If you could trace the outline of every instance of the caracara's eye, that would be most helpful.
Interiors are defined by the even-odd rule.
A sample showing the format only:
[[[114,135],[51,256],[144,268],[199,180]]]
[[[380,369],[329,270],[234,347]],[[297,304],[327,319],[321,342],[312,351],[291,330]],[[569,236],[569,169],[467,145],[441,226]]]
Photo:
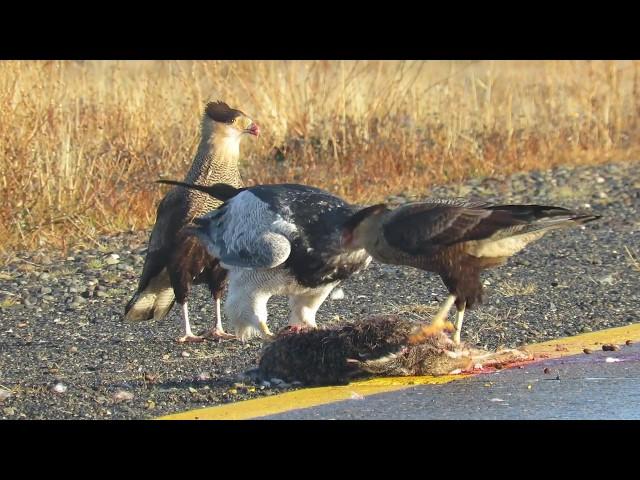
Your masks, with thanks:
[[[236,122],[236,118],[233,118],[230,123],[233,124]]]

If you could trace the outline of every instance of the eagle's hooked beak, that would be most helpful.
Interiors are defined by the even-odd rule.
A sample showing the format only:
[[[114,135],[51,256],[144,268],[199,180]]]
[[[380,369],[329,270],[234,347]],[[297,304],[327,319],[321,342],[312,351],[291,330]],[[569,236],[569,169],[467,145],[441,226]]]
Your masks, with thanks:
[[[258,125],[255,123],[253,121],[245,131],[246,132],[257,137],[258,137],[260,133],[260,129]]]

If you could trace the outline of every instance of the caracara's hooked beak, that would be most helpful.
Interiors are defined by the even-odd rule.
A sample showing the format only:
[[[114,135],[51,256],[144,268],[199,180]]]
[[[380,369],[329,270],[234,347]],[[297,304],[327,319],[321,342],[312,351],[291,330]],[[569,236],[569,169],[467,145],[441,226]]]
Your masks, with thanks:
[[[259,126],[255,123],[253,121],[245,131],[246,132],[259,138],[260,130]]]

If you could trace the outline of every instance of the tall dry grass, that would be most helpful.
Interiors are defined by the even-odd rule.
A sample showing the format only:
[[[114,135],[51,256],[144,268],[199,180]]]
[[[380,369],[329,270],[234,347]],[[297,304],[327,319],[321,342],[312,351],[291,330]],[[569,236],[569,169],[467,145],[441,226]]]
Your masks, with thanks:
[[[154,221],[155,206],[165,190],[151,182],[162,177],[182,178],[192,159],[197,141],[201,111],[206,100],[220,98],[245,111],[261,125],[263,134],[258,141],[246,139],[241,146],[243,175],[247,183],[300,182],[324,187],[353,201],[372,202],[394,193],[424,191],[429,184],[456,181],[475,175],[547,167],[562,163],[589,163],[617,159],[638,159],[640,98],[639,62],[523,62],[249,61],[85,61],[0,61],[0,254],[43,245],[62,247],[79,242],[92,242],[98,234],[147,227]]]

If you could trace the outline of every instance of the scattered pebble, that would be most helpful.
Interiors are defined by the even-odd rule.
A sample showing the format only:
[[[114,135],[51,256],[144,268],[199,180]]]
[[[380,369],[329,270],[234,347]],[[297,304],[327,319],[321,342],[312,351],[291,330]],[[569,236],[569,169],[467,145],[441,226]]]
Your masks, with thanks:
[[[0,402],[2,402],[12,396],[12,392],[9,390],[2,388],[0,388]]]
[[[350,398],[354,400],[364,400],[365,398],[363,395],[359,394],[356,392],[351,392],[351,394]]]
[[[120,258],[118,254],[111,254],[106,258],[105,263],[108,265],[114,265],[119,263],[119,258]]]
[[[543,371],[545,373],[543,374],[548,374],[550,373],[550,369],[547,367],[545,367]]]
[[[184,350],[181,354],[181,356],[187,358],[185,357],[190,357],[191,354],[189,352],[185,351]]]
[[[586,354],[591,354],[593,351],[592,350],[588,348],[584,348],[583,351]]]
[[[68,388],[67,386],[60,382],[58,382],[52,387],[52,391],[55,393],[57,393],[61,394],[66,392]]]
[[[345,298],[345,294],[343,289],[341,288],[337,288],[332,291],[330,298],[333,300],[341,300]]]
[[[625,345],[627,345],[627,346],[632,344],[633,342],[630,340],[626,340]]]
[[[621,362],[622,360],[618,358],[608,357],[605,360],[606,363],[612,363]]]
[[[115,403],[118,403],[130,401],[134,399],[134,394],[130,392],[123,390],[119,390],[112,397]]]
[[[605,344],[603,345],[602,346],[602,350],[605,351],[617,351],[621,349],[616,345],[612,344]]]

